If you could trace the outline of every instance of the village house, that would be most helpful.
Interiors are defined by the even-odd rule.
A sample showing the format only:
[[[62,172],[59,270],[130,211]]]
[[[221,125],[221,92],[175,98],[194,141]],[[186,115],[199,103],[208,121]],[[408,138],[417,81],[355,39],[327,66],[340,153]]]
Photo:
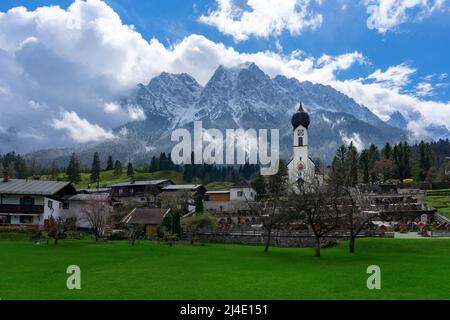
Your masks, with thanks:
[[[195,210],[195,203],[197,198],[201,198],[203,199],[207,191],[204,185],[200,184],[185,184],[181,185],[169,185],[163,188],[162,187],[162,191],[158,196],[160,202],[164,198],[176,194],[180,195],[184,192],[187,197],[186,201],[187,206],[186,211],[191,212]]]
[[[135,202],[148,205],[155,203],[157,194],[158,195],[162,192],[164,188],[170,185],[174,185],[173,181],[169,179],[165,179],[163,180],[135,181],[117,183],[109,186],[111,196],[117,200],[122,203],[131,202]]]
[[[200,196],[204,196],[207,190],[206,189],[202,184],[188,184],[180,185],[172,184],[174,185],[169,185],[162,188],[162,192],[172,193],[173,192],[186,191],[190,193],[192,197]]]
[[[249,210],[249,201],[255,201],[257,195],[256,191],[252,188],[245,181],[241,181],[230,186],[229,190],[215,191],[210,191],[206,192],[206,195],[204,205],[205,210],[212,213],[233,213],[244,212]]]
[[[3,178],[0,182],[0,224],[13,225],[27,225],[44,226],[45,222],[50,216],[58,217],[62,216],[64,209],[68,207],[68,203],[64,202],[64,198],[68,196],[72,196],[77,194],[75,187],[69,182],[43,181],[39,180],[17,179],[9,179],[8,172],[3,172]]]
[[[111,210],[114,202],[109,193],[91,193],[89,194],[79,193],[75,195],[67,195],[61,198],[63,202],[61,215],[66,219],[73,219],[78,229],[85,229],[87,230],[91,228],[90,223],[83,217],[84,213],[83,211],[86,205],[91,201],[100,201],[108,205]]]
[[[129,225],[141,225],[145,226],[145,235],[152,237],[157,235],[157,228],[161,223],[166,215],[170,213],[171,209],[153,208],[135,208],[120,221],[123,223]]]

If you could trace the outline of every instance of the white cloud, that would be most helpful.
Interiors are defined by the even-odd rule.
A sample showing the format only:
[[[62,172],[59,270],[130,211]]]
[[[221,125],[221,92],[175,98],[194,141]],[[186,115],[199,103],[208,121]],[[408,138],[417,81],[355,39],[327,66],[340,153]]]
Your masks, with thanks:
[[[107,102],[109,103],[105,103],[104,108],[105,112],[109,113],[113,113],[118,112],[121,110],[121,106],[117,103],[115,102]]]
[[[367,21],[367,27],[370,29],[375,29],[381,33],[385,33],[390,30],[394,29],[399,25],[409,21],[421,20],[426,17],[427,17],[437,10],[442,8],[445,0],[365,0],[364,3],[367,9],[367,13],[370,15]]]
[[[378,83],[365,83],[359,79],[352,79],[354,80],[334,81],[330,84],[340,91],[355,99],[355,101],[368,107],[376,114],[385,119],[395,111],[399,111],[404,115],[411,120],[408,127],[412,129],[412,133],[417,139],[430,137],[426,132],[426,127],[432,125],[443,125],[450,129],[449,121],[450,117],[450,102],[442,102],[425,100],[412,94],[401,93],[399,89],[393,88],[388,88],[382,84]]]
[[[410,67],[405,64],[399,64],[401,65],[393,66],[389,67],[386,71],[381,71],[380,68],[366,78],[368,79],[372,79],[376,82],[380,84],[389,88],[401,88],[405,86],[410,83],[410,77],[417,71]]]
[[[298,35],[306,29],[317,29],[322,23],[322,15],[314,13],[311,9],[311,0],[246,0],[247,9],[237,5],[235,0],[216,0],[218,6],[217,10],[209,11],[208,15],[202,15],[199,19],[199,21],[215,27],[221,32],[231,36],[237,41],[247,40],[251,36],[266,38],[279,35],[286,30],[292,35]],[[314,1],[321,5],[321,1]]]
[[[144,111],[141,107],[132,105],[128,105],[127,109],[129,116],[132,120],[139,121],[145,120],[146,118]]]
[[[101,141],[115,138],[114,134],[110,131],[103,128],[96,124],[91,124],[88,120],[80,118],[77,113],[72,111],[73,112],[63,112],[60,119],[54,119],[52,125],[55,129],[67,131],[71,138],[75,141],[80,143]]]
[[[299,50],[286,55],[269,51],[243,53],[200,35],[193,34],[168,47],[156,39],[147,41],[131,26],[124,25],[117,14],[104,2],[99,0],[77,0],[66,10],[56,7],[41,7],[34,11],[28,11],[24,8],[16,8],[0,15],[0,128],[0,153],[14,149],[18,151],[67,145],[71,141],[95,141],[112,138],[112,133],[105,128],[112,128],[134,119],[145,119],[143,110],[120,106],[113,102],[135,88],[137,83],[145,83],[162,72],[189,73],[204,85],[219,65],[233,67],[249,62],[254,62],[270,76],[282,75],[332,86],[365,105],[384,119],[397,109],[406,115],[419,113],[423,118],[417,124],[422,128],[428,124],[447,124],[450,117],[450,106],[448,102],[427,101],[412,94],[402,93],[399,88],[408,83],[414,69],[404,64],[392,67],[385,71],[378,70],[362,79],[337,80],[336,74],[358,64],[363,64],[367,61],[361,52],[351,52],[335,56],[323,55],[319,57],[312,57]],[[42,139],[20,139],[26,135]],[[92,134],[74,131],[88,129]],[[68,125],[61,121],[67,118]]]
[[[417,84],[415,88],[416,92],[416,95],[420,97],[432,96],[434,95],[434,91],[433,87],[430,83],[424,82],[420,82],[422,83]]]
[[[361,138],[359,134],[355,133],[354,133],[349,136],[342,132],[340,132],[341,137],[344,144],[349,145],[350,143],[354,143],[353,144],[358,151],[362,151],[365,147],[365,145]]]

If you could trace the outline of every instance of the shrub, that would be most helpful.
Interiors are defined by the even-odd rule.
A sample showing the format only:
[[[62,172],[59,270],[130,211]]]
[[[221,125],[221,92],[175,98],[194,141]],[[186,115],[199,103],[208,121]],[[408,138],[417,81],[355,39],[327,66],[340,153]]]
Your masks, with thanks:
[[[195,214],[191,216],[183,219],[182,223],[182,227],[191,243],[193,245],[195,238],[200,231],[206,229],[215,229],[216,225],[216,220],[211,214],[205,213]]]

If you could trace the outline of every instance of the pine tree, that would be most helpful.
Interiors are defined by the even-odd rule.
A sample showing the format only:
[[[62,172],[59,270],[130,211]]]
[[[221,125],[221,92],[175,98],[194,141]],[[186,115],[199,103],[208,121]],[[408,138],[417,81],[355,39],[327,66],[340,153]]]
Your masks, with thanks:
[[[16,160],[15,158],[14,165],[15,177],[18,179],[23,179],[27,178],[28,174],[28,170],[26,162],[20,155],[17,155]]]
[[[67,175],[69,180],[73,183],[77,183],[82,180],[81,179],[80,170],[80,166],[78,158],[76,154],[77,153],[72,153],[66,172]]]
[[[54,161],[51,165],[50,171],[51,179],[54,181],[58,180],[59,172],[59,171],[58,167],[57,167],[55,162]]]
[[[251,181],[251,185],[252,187],[260,197],[266,194],[266,184],[263,176],[258,172],[254,179]]]
[[[273,195],[277,195],[286,194],[288,187],[288,170],[286,164],[281,160],[280,160],[278,172],[274,175],[270,176],[269,179],[267,188],[269,192]]]
[[[95,152],[93,157],[93,161],[91,169],[90,181],[99,183],[100,178],[100,174],[101,168],[99,156],[98,152]]]
[[[347,185],[353,187],[357,185],[358,183],[358,152],[356,148],[356,146],[355,148],[352,142],[349,146],[347,153],[346,162],[346,169],[348,170],[347,175]]]
[[[159,159],[157,159],[154,155],[151,160],[150,166],[149,167],[149,171],[150,173],[159,171]]]
[[[336,187],[347,183],[347,160],[346,162],[347,156],[347,148],[342,144],[337,150],[332,162],[330,174],[329,176],[330,184]]]
[[[187,165],[184,165],[183,180],[186,182],[192,182],[193,178],[193,165],[189,164],[185,164]]]
[[[381,153],[382,158],[385,159],[391,159],[392,155],[392,151],[393,151],[391,146],[388,141],[382,150]]]
[[[160,154],[159,163],[160,170],[167,170],[168,165],[167,164],[168,161],[167,160],[166,154],[164,152]]]
[[[369,151],[366,149],[364,149],[361,153],[360,157],[359,158],[359,165],[360,169],[362,172],[362,179],[363,183],[369,183],[370,179],[369,159]]]
[[[411,163],[410,159],[411,155],[411,151],[409,146],[406,141],[405,143],[400,143],[398,148],[399,148],[397,164],[398,165],[399,179],[403,179],[410,178],[411,176]]]
[[[116,160],[114,166],[114,174],[115,176],[119,176],[122,175],[123,171],[123,167],[121,162],[118,160]]]
[[[127,168],[127,176],[130,176],[128,177],[133,178],[134,176],[134,171],[133,164],[130,162],[129,161]]]
[[[420,171],[419,175],[421,181],[425,181],[427,177],[429,171],[431,167],[433,162],[431,148],[429,143],[424,143],[426,142],[421,141],[419,145],[419,165]]]
[[[110,154],[110,157],[109,155],[107,161],[107,165],[106,169],[107,171],[115,169],[114,168],[113,158]]]
[[[198,213],[202,213],[204,211],[203,200],[201,196],[197,196],[196,199],[195,207],[195,211]]]
[[[369,167],[370,181],[373,183],[377,181],[377,176],[373,169],[374,169],[375,163],[376,161],[380,160],[380,154],[377,146],[373,144],[370,145],[369,150],[368,159]]]

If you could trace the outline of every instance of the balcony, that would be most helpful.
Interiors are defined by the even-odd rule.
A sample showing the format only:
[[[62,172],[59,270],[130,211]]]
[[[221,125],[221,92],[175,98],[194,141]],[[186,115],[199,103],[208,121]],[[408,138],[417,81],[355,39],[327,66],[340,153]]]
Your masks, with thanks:
[[[4,204],[0,204],[0,213],[6,213],[13,214],[17,213],[30,214],[40,214],[44,213],[44,206],[42,205],[22,205]]]

